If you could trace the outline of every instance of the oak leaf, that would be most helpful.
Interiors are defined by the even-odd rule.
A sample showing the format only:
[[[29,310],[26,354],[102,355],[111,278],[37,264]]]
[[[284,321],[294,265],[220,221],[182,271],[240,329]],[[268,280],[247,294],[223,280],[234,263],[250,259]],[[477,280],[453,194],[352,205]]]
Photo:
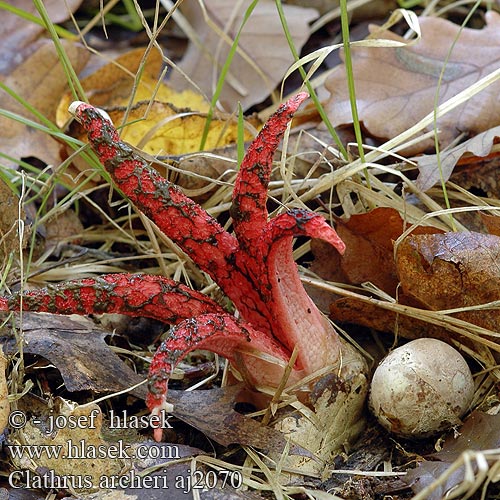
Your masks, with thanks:
[[[269,0],[261,0],[255,8],[243,29],[239,41],[239,51],[232,61],[219,101],[222,107],[230,112],[234,111],[236,103],[240,102],[244,110],[266,99],[280,82],[287,69],[294,61],[274,2]],[[191,42],[183,59],[177,66],[211,98],[222,68],[228,56],[230,47],[243,21],[245,13],[251,2],[247,0],[243,2],[235,2],[231,0],[214,0],[205,3],[205,8],[210,20],[210,24],[204,19],[204,15],[196,0],[185,0],[182,4],[181,9],[199,38],[199,45]],[[310,36],[308,23],[317,17],[317,12],[313,9],[284,5],[283,7],[294,45],[298,52]],[[182,73],[174,70],[170,82],[174,88],[183,90],[186,86],[186,80]],[[224,40],[221,33],[227,34],[231,40]]]
[[[496,332],[500,314],[498,307],[476,307],[500,300],[500,270],[497,264],[500,254],[500,236],[469,232],[459,233],[450,232],[441,234],[418,234],[407,236],[396,249],[396,268],[400,283],[398,298],[399,303],[427,310],[455,310],[452,314],[457,318]],[[373,304],[350,298],[342,298],[330,304],[330,313],[335,320],[353,323],[388,332],[397,331],[399,335],[408,338],[432,337],[450,342],[458,336],[440,326],[427,323],[417,319],[379,308]],[[461,342],[474,349],[474,343],[464,337],[460,337]],[[488,339],[500,345],[499,336],[491,335]],[[473,307],[477,308],[457,312],[456,309]]]
[[[403,232],[407,226],[395,208],[381,207],[366,213],[352,215],[348,221],[339,220],[336,229],[339,236],[346,243],[346,250],[342,256],[336,255],[329,249],[325,249],[329,256],[323,255],[320,261],[316,260],[312,267],[315,273],[328,280],[337,279],[339,269],[350,284],[360,284],[364,282],[370,282],[391,295],[395,295],[396,289],[399,282],[393,255],[393,243]],[[415,227],[414,234],[439,232],[439,230],[428,226]],[[319,251],[320,242],[314,242],[314,248]]]
[[[27,57],[39,48],[38,42],[38,38],[45,30],[45,26],[32,22],[28,21],[22,17],[6,10],[2,9],[2,21],[0,24],[0,52],[2,56],[0,59],[0,74],[7,75]],[[68,19],[71,14],[75,12],[82,2],[82,0],[68,0],[61,4],[60,0],[44,0],[43,4],[51,21],[55,24],[60,23]],[[11,4],[26,13],[39,17],[35,4],[32,0],[17,0]]]
[[[424,308],[432,310],[447,310],[481,305],[500,300],[500,269],[498,265],[500,257],[500,236],[469,232],[457,233],[451,232],[442,234],[420,235],[409,236],[398,247],[396,254],[396,263],[403,291],[410,298],[422,304]],[[479,310],[472,310],[457,313],[456,317],[497,332],[500,315],[498,308]]]
[[[415,45],[393,48],[352,47],[352,60],[359,118],[371,135],[383,138],[392,138],[409,128],[435,109],[435,100],[439,77],[444,66],[443,78],[439,93],[438,105],[443,103],[498,68],[500,60],[500,15],[490,10],[486,15],[487,26],[480,30],[465,28],[461,30],[460,26],[439,18],[425,17],[420,18],[422,37]],[[498,80],[483,91],[437,120],[441,147],[447,146],[455,137],[464,132],[476,134],[500,124],[498,97],[500,90],[500,82]],[[327,104],[327,112],[334,125],[352,122],[345,66],[340,66],[324,84],[332,94]],[[406,42],[402,38],[388,31],[377,33],[377,37]],[[432,139],[417,145],[419,152],[434,144]],[[445,61],[452,48],[451,54],[445,65]]]
[[[65,72],[55,48],[51,42],[45,42],[7,77],[3,83],[31,105],[46,118],[51,121],[55,121],[55,111],[61,95],[66,90],[67,84]],[[16,159],[33,156],[48,164],[58,164],[60,160],[59,155],[59,146],[55,139],[45,132],[38,130],[16,120],[2,115],[0,119],[0,128],[2,132],[0,139],[0,151],[14,160],[3,159],[4,165],[14,167]],[[0,108],[9,112],[14,113],[33,121],[38,121],[29,110],[3,90],[0,90]],[[77,74],[88,60],[88,51],[77,44],[71,44],[62,41],[65,51]]]

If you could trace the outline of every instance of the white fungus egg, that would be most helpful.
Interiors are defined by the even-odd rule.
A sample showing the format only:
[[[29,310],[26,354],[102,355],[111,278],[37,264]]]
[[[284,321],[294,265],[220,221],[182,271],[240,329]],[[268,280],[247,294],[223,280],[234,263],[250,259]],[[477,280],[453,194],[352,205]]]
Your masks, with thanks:
[[[448,429],[460,423],[460,418],[468,408],[473,398],[474,386],[472,374],[465,360],[457,350],[442,341],[429,338],[422,338],[408,343],[390,352],[377,367],[372,380],[369,401],[370,408],[382,426],[391,432],[404,437],[423,438]]]

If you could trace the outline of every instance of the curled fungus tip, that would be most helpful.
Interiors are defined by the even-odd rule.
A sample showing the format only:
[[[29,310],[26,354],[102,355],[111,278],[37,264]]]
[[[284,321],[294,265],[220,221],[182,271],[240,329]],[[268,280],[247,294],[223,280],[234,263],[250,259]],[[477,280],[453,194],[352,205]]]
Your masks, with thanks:
[[[87,107],[90,106],[90,105],[82,101],[73,101],[68,108],[69,113],[74,116],[77,116],[78,108],[83,105]],[[102,109],[98,108],[95,108],[100,115],[104,118],[112,123],[112,121],[108,113]]]
[[[151,409],[151,417],[159,417],[163,411],[166,415],[173,413],[174,409],[174,405],[166,401],[166,393],[162,397],[161,401],[158,405]],[[154,439],[157,443],[161,441],[163,433],[163,430],[161,426],[154,427],[153,434]]]
[[[83,104],[86,104],[82,101],[73,101],[68,108],[68,110],[70,114],[75,115],[79,106]]]

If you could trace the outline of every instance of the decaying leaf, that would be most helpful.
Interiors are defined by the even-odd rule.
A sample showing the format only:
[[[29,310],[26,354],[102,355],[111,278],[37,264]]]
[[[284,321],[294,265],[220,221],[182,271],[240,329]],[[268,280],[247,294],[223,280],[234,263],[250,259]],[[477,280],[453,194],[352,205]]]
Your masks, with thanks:
[[[402,288],[405,294],[428,309],[435,310],[454,309],[484,304],[500,300],[500,268],[498,264],[500,257],[500,237],[496,236],[470,232],[408,236],[397,249],[396,262]],[[456,317],[497,332],[500,312],[497,308],[456,313]]]
[[[45,42],[35,52],[21,64],[2,82],[49,120],[54,121],[56,108],[62,93],[66,90],[67,80],[55,48],[51,42]],[[12,157],[13,161],[4,158],[2,164],[13,167],[17,164],[15,160],[20,158],[33,156],[49,164],[59,164],[59,144],[48,134],[30,127],[11,118],[0,116],[0,128],[2,132],[0,139],[0,149],[4,155]],[[4,90],[0,90],[0,108],[37,122],[37,118]],[[88,59],[88,51],[77,44],[70,44],[62,41],[66,53],[76,72],[80,71]]]
[[[441,451],[428,456],[429,460],[420,463],[418,467],[409,471],[401,480],[410,485],[415,494],[437,481],[436,488],[425,497],[429,500],[438,500],[445,498],[446,492],[460,484],[466,479],[467,469],[469,469],[468,473],[476,474],[478,464],[471,455],[469,461],[465,460],[443,481],[439,481],[440,476],[448,470],[456,460],[460,460],[460,456],[465,452],[472,450],[480,451],[498,449],[500,445],[500,415],[491,415],[475,410],[460,429],[460,434],[456,438],[452,435],[448,436]],[[480,481],[475,487],[481,486]],[[471,487],[474,481],[470,481]]]
[[[487,229],[488,232],[493,235],[500,236],[500,216],[482,212],[479,214],[483,223]]]
[[[232,112],[239,101],[244,110],[268,97],[279,83],[287,69],[294,61],[286,40],[275,3],[269,0],[262,0],[256,6],[241,33],[239,44],[239,52],[234,57],[219,100],[222,107],[228,112]],[[210,98],[213,94],[222,68],[228,56],[230,47],[242,23],[245,13],[251,2],[247,0],[236,3],[231,0],[214,0],[203,5],[210,20],[206,20],[197,0],[185,0],[180,7],[200,40],[196,43],[191,42],[185,55],[179,66]],[[284,5],[284,10],[290,32],[298,52],[310,35],[308,25],[317,15],[316,10]],[[171,83],[174,88],[183,90],[186,86],[186,79],[180,72],[173,70]]]
[[[444,151],[440,154],[441,170],[439,170],[437,155],[425,155],[413,158],[418,164],[419,175],[416,182],[417,186],[424,192],[442,180],[447,181],[450,177],[455,167],[459,161],[465,154],[470,153],[476,157],[484,157],[488,155],[500,136],[500,127],[495,127],[477,135],[471,139],[449,150]]]
[[[105,108],[124,107],[142,101],[149,101],[153,98],[158,101],[172,104],[179,108],[188,108],[195,111],[206,112],[209,106],[202,96],[188,89],[182,89],[178,92],[165,84],[158,85],[163,62],[161,53],[155,48],[146,54],[144,47],[127,52],[101,67],[81,80],[81,84],[90,102],[97,106]],[[62,97],[57,108],[57,125],[63,127],[69,118],[68,107],[75,97],[68,91]],[[140,78],[136,82],[136,75],[140,74]],[[117,124],[122,122],[117,120]]]
[[[339,223],[337,227],[338,234],[346,244],[346,252],[341,258],[341,265],[344,272],[348,277],[351,283],[358,284],[369,281],[388,293],[394,295],[399,281],[396,271],[393,255],[393,242],[406,230],[405,223],[396,209],[381,207],[364,214],[357,214],[350,217],[349,221]],[[417,227],[413,233],[425,233],[438,231],[430,227]]]
[[[53,217],[45,224],[46,230],[45,238],[46,242],[46,246],[55,246],[64,243],[70,242],[74,244],[78,244],[82,241],[79,238],[84,229],[82,222],[75,211],[70,209],[66,209]]]
[[[350,298],[342,298],[334,301],[330,305],[330,312],[332,320],[356,324],[394,335],[409,339],[414,339],[427,337],[442,340],[449,343],[456,337],[445,328],[408,316],[383,309],[377,305]]]
[[[401,286],[398,293],[398,302],[404,304],[430,310],[452,310],[485,304],[500,300],[500,269],[497,264],[500,252],[500,238],[496,236],[470,232],[466,233],[453,233],[409,235],[396,249],[396,267]],[[448,342],[459,337],[461,342],[474,349],[474,342],[440,326],[380,308],[374,304],[350,298],[343,298],[335,301],[330,305],[330,312],[333,319],[362,325],[381,331],[391,332],[410,339],[425,337],[432,337]],[[452,313],[452,316],[496,332],[500,313],[497,306]],[[498,342],[498,338],[490,337],[493,342]]]
[[[487,25],[481,30],[465,28],[461,30],[460,26],[439,18],[423,17],[419,19],[423,38],[412,46],[393,48],[352,47],[352,58],[359,117],[369,132],[375,137],[392,138],[411,127],[435,108],[435,99],[438,80],[453,43],[458,40],[444,69],[438,103],[444,102],[497,68],[500,60],[500,15],[490,10],[486,15]],[[499,125],[499,106],[497,97],[500,92],[500,82],[497,81],[482,92],[437,120],[441,148],[447,145],[462,132],[476,134]],[[328,114],[334,125],[352,122],[345,70],[343,66],[334,72],[325,84],[331,95],[327,108]],[[377,33],[377,37],[403,41],[401,37],[387,31],[382,33]],[[430,140],[418,145],[418,151],[423,151],[434,143]]]
[[[44,32],[45,28],[41,25],[29,21],[4,9],[2,11],[2,21],[0,24],[0,52],[2,56],[0,59],[0,74],[7,75],[11,72],[14,67],[20,64],[25,57],[30,55],[37,47],[36,39]],[[65,1],[63,5],[59,0],[45,0],[43,4],[51,21],[56,24],[64,21],[70,17],[70,13],[75,12],[83,0],[71,0]],[[16,0],[15,7],[25,12],[39,17],[35,4],[30,0]]]
[[[110,348],[104,341],[107,332],[98,328],[93,322],[85,318],[77,317],[72,318],[47,314],[35,314],[25,313],[23,317],[23,328],[25,341],[24,352],[30,354],[38,355],[50,361],[60,372],[68,392],[91,390],[97,393],[120,391],[140,382],[144,379],[130,369]],[[7,337],[4,341],[5,352],[10,354],[17,352],[16,340]],[[132,393],[140,397],[145,397],[145,388],[142,386],[135,389]]]

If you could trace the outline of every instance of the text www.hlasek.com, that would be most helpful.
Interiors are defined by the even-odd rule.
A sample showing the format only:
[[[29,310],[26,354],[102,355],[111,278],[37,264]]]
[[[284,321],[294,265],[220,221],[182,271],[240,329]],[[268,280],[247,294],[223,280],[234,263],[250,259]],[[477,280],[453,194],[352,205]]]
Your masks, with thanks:
[[[144,476],[133,469],[124,474],[87,475],[59,474],[54,470],[43,467],[44,473],[35,473],[28,469],[13,470],[7,479],[12,488],[49,489],[104,489],[127,488],[133,489],[154,488],[168,489],[170,485],[187,493],[196,489],[210,489],[227,485],[237,488],[241,487],[243,480],[241,471],[213,470],[204,471],[187,469],[185,474],[181,474],[168,478],[166,468],[158,475]],[[89,460],[110,460],[129,461],[149,459],[167,461],[181,458],[179,447],[175,445],[143,443],[126,444],[122,439],[112,443],[99,442],[94,444],[85,439],[70,437],[56,444],[20,444],[8,443],[6,447],[15,463],[26,463],[26,459],[36,464],[53,463],[61,459]],[[61,429],[73,430],[79,429],[84,433],[90,429],[98,433],[97,420],[101,410],[95,409],[86,415],[65,415],[49,416],[43,423],[47,439],[53,439]],[[147,427],[173,428],[169,422],[171,416],[164,412],[160,415],[140,416],[128,416],[126,411],[116,415],[112,410],[108,416],[110,429],[143,429]],[[13,429],[23,429],[29,420],[23,411],[15,410],[9,416],[9,426]],[[31,422],[38,425],[42,423],[39,419],[35,418]]]
[[[69,438],[64,447],[62,444],[56,445],[6,445],[13,459],[19,459],[26,457],[39,460],[44,458],[51,459],[103,459],[107,458],[112,459],[116,459],[129,460],[134,458],[141,459],[151,458],[151,447],[147,445],[132,447],[120,440],[113,444],[105,444],[97,445],[87,444],[84,439],[75,442]],[[176,456],[167,458],[181,458]]]

